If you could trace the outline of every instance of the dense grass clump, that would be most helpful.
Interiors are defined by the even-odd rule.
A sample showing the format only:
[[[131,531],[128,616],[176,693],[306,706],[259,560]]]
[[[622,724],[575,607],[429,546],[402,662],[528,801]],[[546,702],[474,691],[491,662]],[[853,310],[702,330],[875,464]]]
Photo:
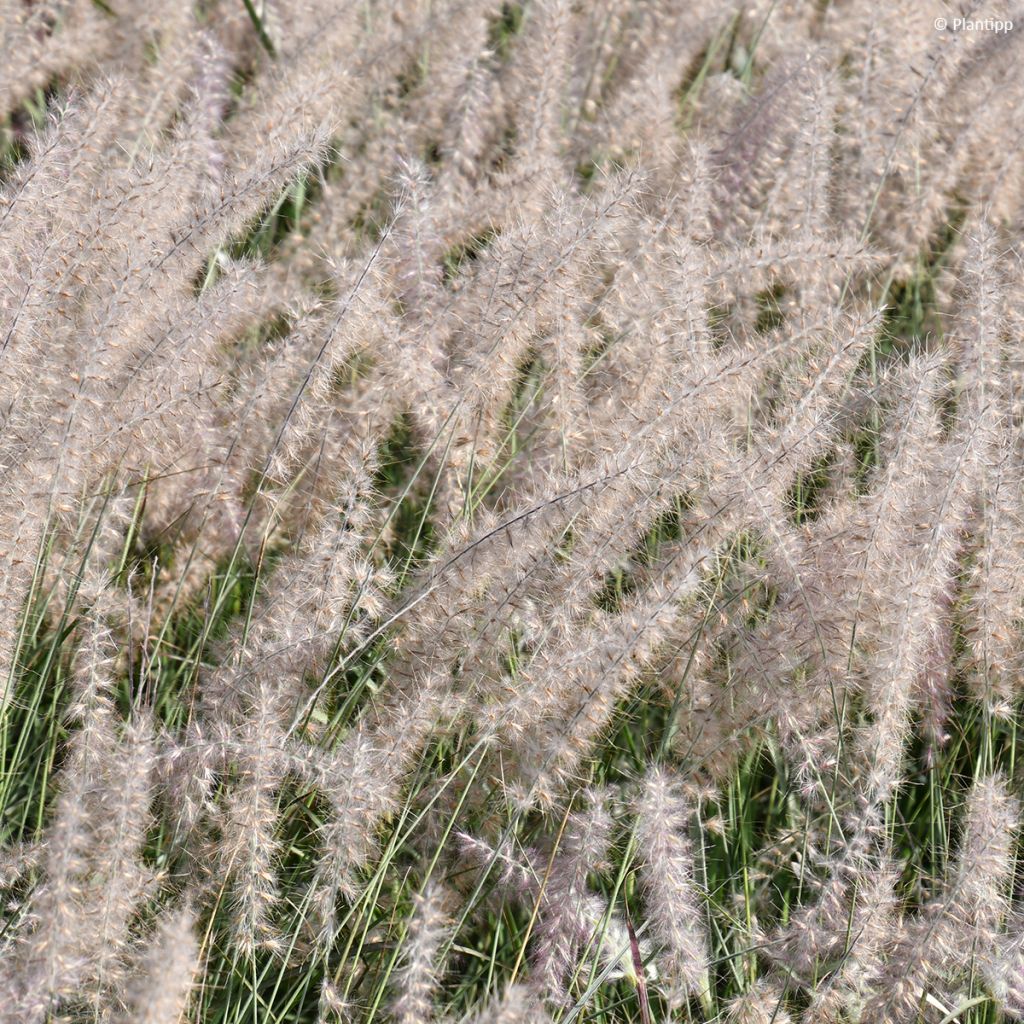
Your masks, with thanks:
[[[170,1024],[807,1022],[979,1024],[1024,1016],[1024,904],[1017,854],[1022,776],[1017,758],[1024,619],[1024,223],[1022,39],[1008,6],[955,15],[939,0],[911,4],[526,0],[223,0],[0,3],[0,1024]]]

